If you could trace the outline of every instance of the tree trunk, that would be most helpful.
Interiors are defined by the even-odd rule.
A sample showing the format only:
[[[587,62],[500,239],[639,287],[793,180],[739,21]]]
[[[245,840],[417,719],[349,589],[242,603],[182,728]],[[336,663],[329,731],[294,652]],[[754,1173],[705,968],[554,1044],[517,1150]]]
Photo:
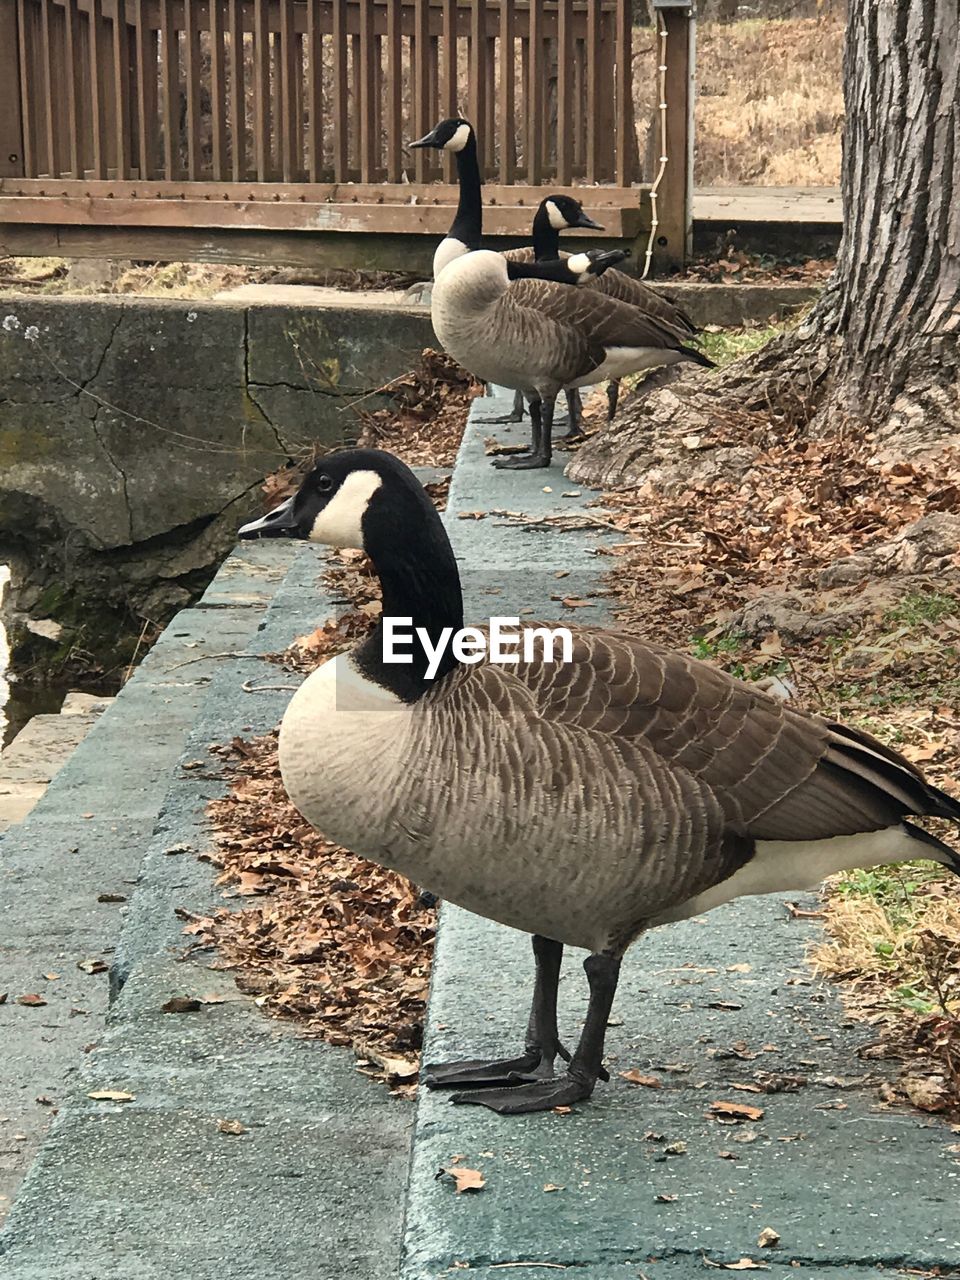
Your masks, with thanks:
[[[894,444],[901,453],[916,453],[960,432],[960,61],[957,0],[851,0],[844,61],[845,129],[842,178],[844,233],[836,270],[813,312],[798,328],[717,376],[690,371],[678,386],[652,395],[624,413],[622,422],[592,438],[571,464],[570,475],[583,482],[631,483],[662,472],[680,437],[696,434],[702,446],[730,437],[730,413],[749,412],[753,439],[762,420],[775,431],[778,424],[804,422],[812,433],[823,434],[852,423],[873,431],[880,445]]]

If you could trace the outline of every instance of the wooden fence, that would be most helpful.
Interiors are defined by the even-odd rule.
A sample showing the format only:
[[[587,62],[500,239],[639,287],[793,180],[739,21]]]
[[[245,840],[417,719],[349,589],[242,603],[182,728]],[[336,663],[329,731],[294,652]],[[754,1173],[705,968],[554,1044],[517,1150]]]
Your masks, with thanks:
[[[235,205],[268,204],[353,204],[349,229],[335,217],[292,220],[292,229],[434,232],[436,219],[401,212],[422,201],[443,206],[454,201],[452,158],[433,151],[403,149],[443,116],[464,114],[477,125],[490,205],[501,188],[597,184],[605,189],[600,203],[629,211],[609,232],[622,237],[639,228],[639,172],[633,102],[634,53],[631,0],[0,0],[0,180],[0,198],[0,225],[56,214],[40,201],[58,199],[62,223],[90,222],[91,201],[114,200],[107,224],[147,225],[147,204],[158,214],[151,226],[261,228],[288,225],[260,211],[246,223]],[[687,13],[666,10],[676,32],[671,112],[677,175],[684,164],[687,141]],[[184,205],[221,205],[192,219]],[[156,206],[180,201],[179,216]],[[86,199],[83,215],[68,205]],[[341,184],[361,184],[346,196]],[[357,206],[383,214],[367,218]]]

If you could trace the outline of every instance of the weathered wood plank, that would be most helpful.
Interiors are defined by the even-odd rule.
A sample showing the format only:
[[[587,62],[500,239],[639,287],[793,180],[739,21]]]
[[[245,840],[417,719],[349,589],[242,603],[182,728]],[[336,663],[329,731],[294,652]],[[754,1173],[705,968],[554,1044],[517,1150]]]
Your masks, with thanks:
[[[654,257],[660,266],[674,266],[683,263],[687,250],[687,242],[692,223],[690,171],[692,139],[690,129],[692,122],[690,111],[693,72],[692,51],[692,20],[686,11],[666,9],[658,14],[667,31],[665,87],[666,117],[666,164],[658,192],[658,225]]]
[[[93,197],[80,201],[60,197],[0,196],[0,223],[26,222],[95,227],[235,228],[253,230],[283,230],[305,232],[355,232],[441,236],[449,225],[452,205],[423,205],[346,202],[323,203],[234,200],[159,200]],[[527,206],[493,206],[485,209],[485,234],[528,237],[534,203]],[[641,218],[636,206],[604,209],[605,238],[624,238],[637,233]]]
[[[632,0],[617,0],[615,27],[615,124],[616,132],[615,179],[620,186],[629,186],[633,176],[633,165],[636,143],[632,102]]]
[[[41,43],[44,132],[46,170],[53,176],[59,175],[60,169],[56,123],[55,98],[59,98],[60,84],[56,77],[54,41],[51,30],[52,20],[51,5],[44,3],[40,7],[41,25]]]

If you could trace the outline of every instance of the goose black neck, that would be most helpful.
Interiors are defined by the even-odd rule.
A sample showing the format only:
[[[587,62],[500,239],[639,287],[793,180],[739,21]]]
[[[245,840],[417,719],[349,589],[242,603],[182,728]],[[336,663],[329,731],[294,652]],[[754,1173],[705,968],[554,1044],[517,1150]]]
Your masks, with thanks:
[[[456,155],[459,189],[459,201],[454,221],[450,229],[449,236],[459,240],[471,249],[479,248],[482,236],[482,211],[481,178],[478,160],[476,138],[472,129],[465,145]]]
[[[534,219],[533,226],[533,242],[534,254],[536,262],[556,260],[560,258],[559,242],[559,231],[552,226],[547,208],[541,204]]]
[[[403,501],[380,513],[369,512],[364,524],[365,544],[381,584],[383,618],[411,619],[401,627],[403,635],[413,635],[412,643],[396,644],[396,652],[410,655],[413,661],[403,664],[385,661],[386,630],[382,620],[354,653],[356,664],[365,676],[406,702],[414,702],[459,664],[452,652],[451,637],[464,626],[462,592],[457,564],[442,521],[423,490],[403,494]],[[426,679],[429,660],[418,629],[428,637],[432,652],[443,639],[447,640],[433,679]]]

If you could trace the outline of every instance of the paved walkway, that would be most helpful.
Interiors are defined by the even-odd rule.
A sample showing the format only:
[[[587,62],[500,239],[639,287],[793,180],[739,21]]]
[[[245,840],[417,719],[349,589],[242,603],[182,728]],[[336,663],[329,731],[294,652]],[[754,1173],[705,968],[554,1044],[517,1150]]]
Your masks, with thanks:
[[[288,695],[276,690],[255,694],[242,689],[245,681],[277,683],[277,671],[256,658],[314,626],[330,605],[319,594],[313,549],[266,544],[230,561],[204,598],[201,617],[181,615],[168,630],[168,644],[191,642],[221,607],[238,631],[217,640],[217,651],[246,648],[249,656],[206,661],[208,682],[199,710],[184,653],[158,649],[60,775],[13,843],[0,844],[6,953],[20,966],[10,990],[30,989],[55,959],[72,989],[51,1009],[0,1006],[0,1027],[29,1029],[18,1057],[3,1059],[3,1115],[46,1110],[32,1101],[41,1090],[54,1093],[60,1111],[15,1202],[0,1248],[1,1280],[432,1280],[468,1271],[484,1280],[539,1280],[561,1268],[585,1280],[686,1280],[745,1257],[767,1267],[772,1278],[888,1276],[902,1267],[960,1266],[958,1137],[938,1120],[880,1109],[875,1098],[884,1065],[857,1059],[870,1029],[846,1021],[834,992],[813,982],[802,956],[817,923],[791,917],[778,896],[730,905],[708,916],[658,931],[628,957],[609,1036],[611,1082],[572,1114],[501,1118],[481,1109],[453,1108],[442,1094],[423,1094],[414,1107],[394,1102],[356,1072],[350,1052],[299,1039],[290,1029],[264,1018],[204,956],[184,957],[178,906],[203,911],[218,900],[203,848],[205,800],[223,789],[216,768],[182,770],[176,761],[211,760],[205,746],[235,734],[257,732],[277,722]],[[483,454],[482,439],[509,431],[483,419],[503,410],[504,400],[478,400],[451,491],[447,523],[462,561],[469,612],[563,611],[555,596],[590,600],[578,621],[603,617],[603,597],[589,597],[610,561],[593,551],[602,532],[560,531],[536,520],[544,514],[582,512],[588,497],[565,480],[559,463],[547,473],[497,473]],[[515,1049],[526,1017],[531,959],[526,938],[452,908],[443,909],[433,978],[426,1056]],[[70,1019],[75,955],[108,954],[119,923],[95,919],[93,899],[140,864],[139,883],[113,961],[116,996],[102,1031],[103,1004]],[[585,1008],[585,985],[576,953],[568,957],[561,986],[561,1027],[574,1040]],[[459,1197],[437,1168],[458,1163],[481,1170],[487,1187]],[[162,1015],[161,1004],[174,995],[222,994],[226,1000],[189,1015]],[[716,1101],[762,1108],[756,1119],[727,1124],[711,1112]],[[660,1088],[631,1084],[619,1074],[631,1070],[660,1081]],[[115,1089],[132,1099],[96,1102],[87,1095]],[[268,575],[255,590],[249,575],[251,559]],[[44,1021],[57,1021],[47,1064]],[[766,1227],[779,1234],[777,1247],[757,1244]],[[224,1133],[220,1121],[240,1121],[245,1134]],[[171,700],[164,747],[155,742]],[[0,1123],[0,1146],[8,1147],[9,1124]]]

